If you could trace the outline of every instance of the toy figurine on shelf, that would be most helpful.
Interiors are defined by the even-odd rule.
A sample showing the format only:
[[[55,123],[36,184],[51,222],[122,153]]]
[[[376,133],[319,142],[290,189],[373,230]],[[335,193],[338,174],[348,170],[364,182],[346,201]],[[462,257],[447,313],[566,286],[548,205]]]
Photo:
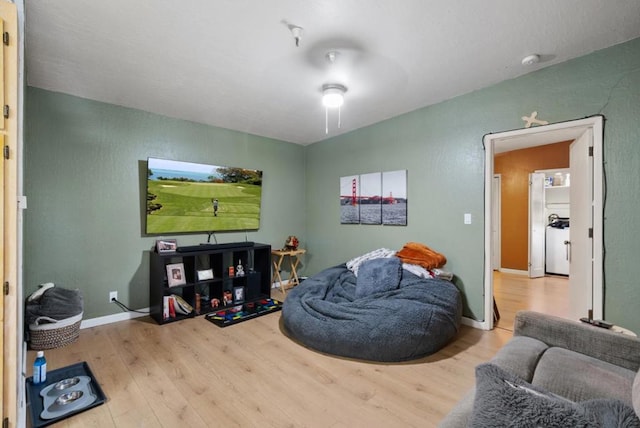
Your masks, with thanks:
[[[293,251],[297,250],[299,244],[299,240],[296,236],[290,235],[287,239],[285,243],[285,247],[284,250],[289,251]]]
[[[239,261],[236,270],[236,276],[244,276],[244,269],[242,265],[242,261],[240,259]]]

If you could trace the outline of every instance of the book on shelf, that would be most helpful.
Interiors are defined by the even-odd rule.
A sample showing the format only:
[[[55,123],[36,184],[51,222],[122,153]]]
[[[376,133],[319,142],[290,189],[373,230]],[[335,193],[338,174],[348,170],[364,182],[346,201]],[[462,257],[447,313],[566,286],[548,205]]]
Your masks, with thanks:
[[[169,310],[169,297],[171,296],[163,296],[163,319],[165,320],[169,318],[170,317]]]
[[[171,318],[175,318],[176,317],[175,304],[175,299],[172,297],[174,296],[169,296],[168,302],[169,310],[169,315]]]
[[[193,311],[193,307],[189,304],[180,296],[178,295],[174,294],[170,296],[174,299],[174,306],[176,313],[187,315],[191,314]]]

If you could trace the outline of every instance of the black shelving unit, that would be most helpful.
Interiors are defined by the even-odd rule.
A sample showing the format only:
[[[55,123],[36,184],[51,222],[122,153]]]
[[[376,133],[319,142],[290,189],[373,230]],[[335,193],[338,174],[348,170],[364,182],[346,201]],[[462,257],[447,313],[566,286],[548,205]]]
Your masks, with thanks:
[[[230,247],[218,249],[214,248],[185,252],[158,253],[152,251],[150,261],[150,315],[159,325],[222,310],[241,303],[236,299],[236,291],[242,291],[242,303],[250,303],[270,298],[271,286],[271,245],[255,243],[251,246]],[[164,296],[179,295],[195,309],[188,316],[177,313],[175,317],[164,317]],[[184,268],[184,284],[170,287],[167,275],[167,265],[181,263]],[[214,276],[210,279],[199,280],[198,272],[212,270]],[[236,275],[237,267],[241,262],[245,275]],[[232,300],[225,305],[224,292],[231,293]],[[233,267],[234,275],[230,276],[229,267]]]

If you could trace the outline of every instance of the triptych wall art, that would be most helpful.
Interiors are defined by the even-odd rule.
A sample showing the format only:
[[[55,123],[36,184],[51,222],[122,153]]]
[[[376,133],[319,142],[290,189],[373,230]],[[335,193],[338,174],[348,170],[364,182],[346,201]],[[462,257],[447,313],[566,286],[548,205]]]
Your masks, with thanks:
[[[340,177],[340,202],[341,224],[407,225],[407,170],[398,170],[396,171],[380,172]]]

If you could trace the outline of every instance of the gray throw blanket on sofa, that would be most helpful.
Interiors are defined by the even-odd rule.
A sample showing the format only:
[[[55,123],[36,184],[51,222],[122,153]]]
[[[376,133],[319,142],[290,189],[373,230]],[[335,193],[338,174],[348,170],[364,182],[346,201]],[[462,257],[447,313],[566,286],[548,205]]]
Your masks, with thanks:
[[[435,352],[447,343],[457,332],[460,324],[462,308],[460,291],[450,282],[438,279],[423,279],[405,270],[397,271],[395,266],[389,266],[389,276],[398,275],[399,284],[394,288],[388,280],[377,284],[379,291],[359,297],[356,288],[359,279],[342,264],[325,270],[303,282],[289,292],[283,306],[283,321],[285,330],[291,337],[316,350],[342,356],[378,361],[401,361],[415,359]]]
[[[83,313],[83,298],[80,290],[71,290],[58,287],[53,287],[48,289],[38,298],[32,301],[27,302],[25,310],[25,320],[28,325],[35,323],[39,317],[49,317],[56,321],[60,321]]]

